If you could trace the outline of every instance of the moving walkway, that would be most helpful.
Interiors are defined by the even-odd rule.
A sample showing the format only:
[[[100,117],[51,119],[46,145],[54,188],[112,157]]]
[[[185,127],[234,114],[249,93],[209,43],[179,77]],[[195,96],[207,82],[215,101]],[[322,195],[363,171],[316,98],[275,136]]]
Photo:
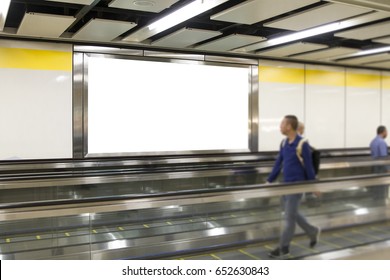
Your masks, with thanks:
[[[312,222],[322,227],[326,231],[354,226],[389,223],[390,210],[387,197],[378,198],[373,195],[374,186],[390,184],[390,177],[386,174],[371,174],[372,165],[389,165],[388,161],[372,161],[364,151],[331,152],[321,161],[321,180],[310,182],[265,185],[264,181],[272,166],[275,155],[235,155],[170,158],[111,159],[76,160],[4,163],[0,165],[0,259],[140,259],[163,258],[214,249],[273,241],[280,234],[280,212],[279,197],[284,194],[303,192],[307,193],[322,192],[321,198],[313,204],[307,200],[303,202],[301,209]],[[383,240],[388,237],[377,237]],[[352,246],[346,242],[345,246]]]

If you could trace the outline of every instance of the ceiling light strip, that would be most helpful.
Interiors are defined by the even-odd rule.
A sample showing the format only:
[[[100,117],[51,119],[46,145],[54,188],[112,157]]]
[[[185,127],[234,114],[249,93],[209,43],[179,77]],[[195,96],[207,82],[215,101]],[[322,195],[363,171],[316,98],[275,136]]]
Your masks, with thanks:
[[[295,32],[287,35],[272,39],[262,42],[256,44],[250,45],[242,49],[244,51],[250,51],[257,50],[278,45],[303,39],[343,29],[358,25],[363,23],[372,21],[377,19],[378,17],[377,13],[372,12],[365,15],[356,17],[351,19],[333,23],[328,24],[317,27],[304,30],[299,32]]]
[[[347,4],[353,5],[361,7],[369,8],[375,10],[387,12],[390,12],[390,5],[387,3],[383,3],[386,1],[382,0],[383,1],[379,0],[328,0],[328,1],[336,3]]]
[[[370,55],[387,52],[390,52],[390,46],[386,46],[388,47],[383,47],[366,50],[360,51],[349,55],[337,57],[337,61],[343,60],[344,59],[357,57],[362,56]]]
[[[195,0],[175,11],[141,29],[127,37],[122,40],[127,41],[131,41],[140,42],[181,23],[196,16],[221,4],[229,0]]]
[[[11,0],[1,0],[0,3],[0,31],[3,31],[5,24],[9,8]]]

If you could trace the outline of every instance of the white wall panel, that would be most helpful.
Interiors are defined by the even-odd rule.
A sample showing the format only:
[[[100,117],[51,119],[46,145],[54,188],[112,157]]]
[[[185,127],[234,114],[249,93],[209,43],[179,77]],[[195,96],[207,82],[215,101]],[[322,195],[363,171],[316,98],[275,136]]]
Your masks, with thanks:
[[[323,66],[307,65],[305,73],[306,77],[305,82],[305,94],[306,98],[305,107],[305,126],[306,128],[305,135],[313,146],[320,149],[343,148],[345,143],[345,72],[344,68],[338,67],[327,67]]]
[[[374,136],[377,126],[383,124],[390,128],[390,72],[383,72],[382,77],[380,71],[360,70],[342,67],[296,64],[274,61],[259,61],[259,151],[265,151],[278,150],[282,137],[279,130],[279,123],[285,114],[294,114],[305,123],[306,129],[305,135],[313,146],[320,149],[347,148],[367,147]]]
[[[299,119],[303,120],[304,114],[304,65],[300,64],[281,62],[270,62],[260,61],[259,68],[259,151],[266,151],[278,150],[281,141],[283,137],[280,132],[280,123],[284,116],[290,114],[296,115]]]
[[[382,90],[381,111],[382,115],[381,116],[381,124],[386,126],[389,131],[390,127],[390,77],[390,72],[382,72],[381,86]]]
[[[367,147],[372,139],[375,135],[375,131],[380,122],[381,117],[380,114],[380,94],[381,90],[380,79],[380,71],[368,71],[349,69],[347,67],[346,76],[346,148],[363,147]]]
[[[42,43],[31,43],[31,48],[27,42],[5,41],[0,41],[0,130],[2,134],[0,138],[0,159],[33,159],[56,158],[72,158],[72,54],[70,45]]]

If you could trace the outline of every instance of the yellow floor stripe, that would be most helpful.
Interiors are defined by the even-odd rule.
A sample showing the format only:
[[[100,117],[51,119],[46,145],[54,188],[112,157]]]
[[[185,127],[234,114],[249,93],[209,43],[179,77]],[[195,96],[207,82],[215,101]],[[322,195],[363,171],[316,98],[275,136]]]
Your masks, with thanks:
[[[195,222],[191,219],[189,221],[191,222]]]
[[[146,224],[142,225],[146,228],[150,228],[149,225]]]
[[[233,214],[229,215],[233,218],[236,218],[237,216]]]
[[[66,232],[65,235],[65,236],[69,237],[70,235],[70,234]]]
[[[241,249],[239,250],[238,251],[243,254],[248,256],[253,259],[260,260],[260,258],[250,253],[245,251],[246,250]]]
[[[223,260],[221,258],[214,254],[210,254],[210,256],[216,259],[221,260]]]
[[[246,248],[258,248],[261,244],[256,243],[254,244],[249,244],[244,247]]]
[[[96,234],[98,233],[96,230],[92,230],[93,233]]]
[[[271,245],[264,245],[264,247],[268,250],[274,250],[276,247],[275,248],[270,246]],[[292,258],[296,257],[290,253],[288,256],[289,259]]]
[[[319,253],[321,252],[317,250],[309,247],[303,246],[301,244],[297,243],[294,241],[293,241],[290,243],[300,248],[306,250],[304,251],[308,251],[312,253]]]
[[[6,243],[10,243],[11,241],[10,237],[9,239],[8,237],[6,240]]]
[[[335,249],[339,249],[343,248],[343,247],[331,242],[327,241],[323,239],[321,239],[320,242],[328,245],[335,248]]]
[[[37,235],[36,238],[38,240],[42,239],[41,238],[41,236]]]
[[[169,222],[165,222],[169,225],[172,225],[172,223],[168,221]]]
[[[361,232],[358,230],[353,230],[352,232],[365,236],[376,239],[377,240],[382,240],[382,239],[374,235],[369,234],[362,232]]]
[[[357,244],[358,244],[362,243],[351,238],[345,237],[339,234],[335,233],[331,235],[333,235],[333,236],[341,238]]]
[[[122,230],[123,232],[124,228],[119,226],[118,228],[121,232]]]
[[[211,220],[216,220],[216,218],[214,217],[210,217]]]
[[[210,256],[206,253],[207,254],[195,255],[190,255],[184,258],[185,259],[190,260],[196,258],[208,256],[206,257]]]
[[[369,227],[372,229],[376,231],[378,231],[382,233],[387,233],[389,232],[382,229],[378,228],[374,226],[373,227]]]

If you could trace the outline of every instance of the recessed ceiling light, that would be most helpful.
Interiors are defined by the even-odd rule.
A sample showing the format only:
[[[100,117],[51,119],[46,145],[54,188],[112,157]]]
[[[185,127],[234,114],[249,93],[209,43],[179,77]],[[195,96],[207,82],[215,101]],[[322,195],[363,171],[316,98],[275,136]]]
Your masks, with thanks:
[[[150,0],[135,0],[137,1],[133,1],[133,3],[135,6],[150,7],[154,6],[155,4],[155,2]]]

